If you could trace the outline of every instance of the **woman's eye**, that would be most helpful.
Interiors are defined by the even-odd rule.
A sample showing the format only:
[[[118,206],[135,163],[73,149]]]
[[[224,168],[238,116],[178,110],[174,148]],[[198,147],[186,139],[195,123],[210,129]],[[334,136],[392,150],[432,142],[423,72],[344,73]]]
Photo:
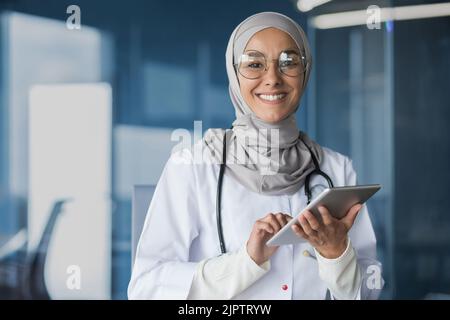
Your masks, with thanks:
[[[247,65],[248,68],[257,69],[263,68],[263,65],[260,63],[251,63]]]
[[[289,60],[287,61],[283,61],[280,63],[280,67],[295,67],[299,64],[298,63],[294,61],[289,61]]]

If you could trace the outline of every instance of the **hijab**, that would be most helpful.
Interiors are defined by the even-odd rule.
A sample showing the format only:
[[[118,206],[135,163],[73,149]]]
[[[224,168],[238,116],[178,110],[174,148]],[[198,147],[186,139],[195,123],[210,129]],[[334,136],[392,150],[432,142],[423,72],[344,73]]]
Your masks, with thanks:
[[[299,131],[296,123],[295,114],[299,105],[286,117],[277,123],[268,123],[258,118],[244,100],[242,96],[236,71],[234,65],[245,49],[248,42],[255,33],[267,28],[275,28],[285,32],[292,37],[306,60],[307,67],[304,76],[302,91],[304,91],[310,74],[312,59],[310,50],[305,33],[299,25],[287,16],[273,12],[263,12],[251,16],[239,24],[231,34],[226,51],[226,66],[229,83],[229,94],[235,109],[236,118],[231,130],[211,129],[206,132],[203,142],[215,161],[222,162],[223,148],[223,139],[226,138],[226,172],[248,189],[261,194],[270,195],[292,194],[298,191],[304,183],[306,176],[315,168],[308,145],[320,164],[323,157],[322,148],[304,133]]]

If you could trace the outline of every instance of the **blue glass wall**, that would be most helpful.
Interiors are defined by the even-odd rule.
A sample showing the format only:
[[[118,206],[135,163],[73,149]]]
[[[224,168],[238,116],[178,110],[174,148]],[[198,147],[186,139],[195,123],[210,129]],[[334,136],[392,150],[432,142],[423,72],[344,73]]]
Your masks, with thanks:
[[[450,287],[450,217],[448,213],[450,209],[450,203],[448,181],[450,181],[450,111],[449,107],[450,95],[449,87],[450,79],[450,17],[400,22],[395,25],[395,45],[394,49],[395,65],[395,155],[396,162],[395,179],[395,250],[396,295],[401,298],[422,297],[429,292],[435,293],[448,292]]]

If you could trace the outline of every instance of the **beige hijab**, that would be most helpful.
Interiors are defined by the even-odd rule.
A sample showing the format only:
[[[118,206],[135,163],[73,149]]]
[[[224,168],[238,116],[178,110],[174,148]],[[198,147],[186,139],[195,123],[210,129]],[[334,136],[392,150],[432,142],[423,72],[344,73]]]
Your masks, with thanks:
[[[267,123],[258,118],[244,100],[241,94],[238,80],[234,64],[242,53],[251,37],[257,32],[270,27],[276,28],[285,32],[291,36],[306,59],[307,65],[302,89],[305,89],[310,74],[312,59],[308,43],[304,32],[298,24],[291,19],[281,14],[273,12],[263,12],[251,16],[238,25],[231,35],[226,52],[226,65],[229,82],[229,93],[235,109],[236,119],[231,130],[211,129],[205,133],[204,142],[206,148],[217,162],[222,163],[223,139],[226,131],[227,152],[226,163],[226,173],[230,175],[245,187],[255,192],[268,195],[292,194],[298,191],[304,183],[306,176],[315,169],[310,153],[305,143],[311,148],[320,164],[324,154],[320,146],[308,138],[306,134],[299,132],[296,122],[295,115],[298,107],[284,119],[277,123]]]

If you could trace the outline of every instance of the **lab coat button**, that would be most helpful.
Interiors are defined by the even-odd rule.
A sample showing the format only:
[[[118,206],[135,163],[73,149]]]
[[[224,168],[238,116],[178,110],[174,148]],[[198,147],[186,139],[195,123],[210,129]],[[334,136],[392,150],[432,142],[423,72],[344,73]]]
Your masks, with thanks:
[[[286,291],[288,288],[289,287],[285,284],[283,285],[282,286],[282,290]]]

